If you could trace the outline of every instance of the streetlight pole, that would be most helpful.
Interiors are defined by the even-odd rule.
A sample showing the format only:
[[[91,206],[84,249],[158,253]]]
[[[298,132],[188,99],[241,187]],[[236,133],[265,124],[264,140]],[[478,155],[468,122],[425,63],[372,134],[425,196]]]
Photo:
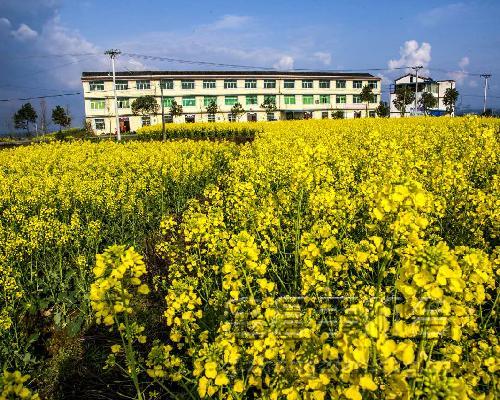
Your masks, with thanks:
[[[111,50],[107,50],[104,54],[109,55],[111,59],[112,66],[113,82],[113,88],[115,107],[115,118],[117,137],[117,141],[121,141],[121,134],[119,122],[118,108],[116,90],[115,64],[115,60],[116,56],[120,55],[121,53],[122,52],[116,49],[109,49]]]
[[[160,80],[161,99],[162,120],[162,137],[164,143],[166,141],[165,124],[164,104],[163,93],[163,84]]]
[[[485,78],[484,91],[484,95],[483,110],[483,114],[487,113],[486,112],[487,98],[488,80],[491,76],[491,74],[481,74],[480,76],[484,78]]]
[[[416,71],[416,75],[415,92],[414,109],[414,113],[416,116],[417,108],[417,101],[418,83],[418,71],[424,67],[420,65],[421,66],[415,66],[411,68]]]

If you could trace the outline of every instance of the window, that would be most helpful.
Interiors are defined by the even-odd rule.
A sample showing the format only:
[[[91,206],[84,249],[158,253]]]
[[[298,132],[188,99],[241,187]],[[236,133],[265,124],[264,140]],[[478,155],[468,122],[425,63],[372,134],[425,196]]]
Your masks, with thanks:
[[[274,95],[266,95],[264,96],[264,100],[265,102],[269,102],[275,104],[276,104],[276,96]]]
[[[171,107],[172,105],[172,101],[173,103],[174,99],[173,97],[163,97],[163,103],[164,107]]]
[[[204,106],[206,107],[210,105],[213,103],[217,104],[217,97],[215,96],[205,96],[204,99]]]
[[[257,88],[257,81],[254,79],[247,79],[249,80],[245,80],[245,88],[252,89]]]
[[[353,83],[353,88],[357,89],[361,89],[362,87],[362,81],[360,80],[354,80]]]
[[[142,126],[150,126],[151,124],[151,120],[149,116],[143,116],[142,119]]]
[[[284,103],[288,105],[292,105],[296,104],[295,99],[295,95],[285,95],[284,98]]]
[[[369,111],[369,116],[370,118],[374,118],[376,114],[375,111]]]
[[[368,85],[371,89],[376,89],[378,85],[378,82],[376,81],[370,81],[369,80]]]
[[[229,106],[235,105],[238,101],[238,100],[237,96],[225,96],[225,105],[231,105]]]
[[[117,98],[117,100],[118,108],[122,109],[124,108],[128,108],[130,107],[129,100],[128,98]]]
[[[330,104],[330,95],[320,95],[320,103],[323,104]]]
[[[252,122],[256,122],[257,120],[257,114],[255,113],[248,113],[247,116],[247,121]]]
[[[90,91],[103,91],[104,89],[104,81],[89,81]]]
[[[182,80],[181,83],[181,88],[186,90],[193,89],[194,89],[195,85],[194,84],[194,80]]]
[[[231,79],[228,79],[224,80],[224,88],[226,89],[230,89],[237,88],[237,80]]]
[[[378,96],[376,95],[372,95],[372,97],[370,103],[377,103],[377,100]]]
[[[313,88],[313,80],[302,80],[302,88]]]
[[[312,119],[312,112],[304,112],[304,119]]]
[[[322,88],[330,88],[330,81],[328,80],[320,80],[319,83],[319,87]]]
[[[94,119],[94,125],[96,130],[105,130],[105,123],[104,119],[100,118],[98,119]]]
[[[116,90],[128,90],[128,81],[121,80],[117,80],[116,82],[115,80],[115,86]]]
[[[182,98],[182,103],[183,107],[189,107],[194,106],[196,105],[196,101],[194,96],[186,96]]]
[[[303,104],[308,105],[314,104],[314,99],[313,95],[304,95],[303,94],[302,99]]]
[[[276,88],[276,80],[264,80],[264,88]]]
[[[236,120],[236,116],[234,114],[230,113],[228,115],[228,121],[231,122],[235,122]]]
[[[346,102],[346,95],[336,95],[336,103],[339,104],[345,104]]]
[[[257,95],[247,95],[246,98],[246,105],[256,105],[258,104]]]
[[[322,115],[322,119],[328,119],[328,112],[322,112],[321,117]]]
[[[336,88],[346,88],[346,81],[344,80],[337,80],[336,83]]]
[[[353,95],[353,103],[357,104],[362,103],[361,98],[361,96],[359,95]]]
[[[275,116],[274,113],[267,113],[267,120],[269,121],[273,121],[275,120]]]
[[[295,81],[293,80],[285,80],[284,83],[284,88],[292,88],[292,90],[295,86]]]
[[[137,80],[136,83],[136,89],[142,90],[149,89],[150,89],[150,81],[148,80]]]
[[[193,114],[189,114],[191,115],[185,115],[185,122],[188,123],[194,123],[195,121],[195,115]]]
[[[203,88],[206,89],[212,89],[216,88],[216,81],[214,80],[203,80]]]
[[[160,81],[160,87],[164,89],[173,89],[174,87],[174,83],[172,79],[164,79]]]
[[[164,122],[167,123],[173,123],[173,116],[171,114],[167,114],[165,115],[164,116]]]
[[[207,118],[208,122],[214,122],[216,121],[215,114],[208,114]]]
[[[103,99],[92,99],[94,100],[90,100],[90,106],[91,110],[104,110],[105,108],[105,100]]]

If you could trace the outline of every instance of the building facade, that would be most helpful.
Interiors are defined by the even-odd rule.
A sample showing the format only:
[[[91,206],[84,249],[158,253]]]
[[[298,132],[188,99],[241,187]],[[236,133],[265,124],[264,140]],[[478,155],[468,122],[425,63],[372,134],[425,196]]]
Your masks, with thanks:
[[[437,101],[437,106],[429,110],[429,114],[438,116],[446,114],[446,107],[444,104],[443,99],[447,88],[455,88],[455,80],[446,80],[436,81],[429,77],[422,76],[418,76],[418,86],[417,83],[417,78],[415,74],[407,74],[395,80],[393,85],[391,85],[390,96],[390,117],[400,117],[401,115],[400,111],[394,106],[394,101],[396,98],[396,89],[401,88],[408,87],[414,94],[416,90],[417,107],[415,110],[415,102],[406,106],[405,115],[423,115],[423,110],[419,105],[419,101],[423,93],[426,92],[433,94]]]
[[[230,111],[237,102],[242,105],[245,112],[237,117],[238,121],[255,121],[318,118],[332,118],[332,112],[341,111],[346,119],[365,116],[367,104],[361,102],[360,94],[364,85],[371,86],[374,95],[372,102],[368,104],[368,116],[375,116],[375,110],[380,100],[380,78],[364,73],[287,72],[241,71],[129,71],[116,73],[116,87],[118,102],[118,110],[121,132],[134,131],[143,126],[161,122],[161,103],[163,98],[166,122],[200,122],[233,121],[237,118]],[[83,72],[82,77],[86,119],[90,123],[97,134],[116,133],[114,98],[112,75],[108,72]],[[137,97],[151,95],[157,99],[160,111],[157,115],[133,115],[131,108],[132,103]],[[182,115],[172,117],[169,112],[174,99],[177,104],[182,105]],[[261,106],[266,101],[275,103],[276,111],[270,112]],[[206,109],[213,101],[217,104],[218,112],[210,115]]]

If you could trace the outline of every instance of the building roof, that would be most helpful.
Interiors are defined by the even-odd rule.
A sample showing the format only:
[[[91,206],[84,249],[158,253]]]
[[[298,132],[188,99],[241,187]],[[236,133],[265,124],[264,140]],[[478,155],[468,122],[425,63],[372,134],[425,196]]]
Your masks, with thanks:
[[[191,71],[187,70],[182,71],[176,70],[168,71],[120,71],[116,72],[116,77],[151,77],[174,76],[289,76],[312,77],[322,77],[365,78],[375,80],[380,80],[380,78],[368,73],[357,72],[313,71],[238,71],[232,70],[228,71],[216,70]],[[86,80],[89,78],[106,78],[111,77],[111,73],[107,71],[99,72],[82,72],[82,80]]]
[[[407,74],[401,76],[395,79],[395,81],[397,81],[408,76],[411,76],[416,77],[416,74],[411,73],[407,73]],[[426,81],[435,81],[432,78],[423,76],[422,75],[418,75],[418,78],[423,80]]]

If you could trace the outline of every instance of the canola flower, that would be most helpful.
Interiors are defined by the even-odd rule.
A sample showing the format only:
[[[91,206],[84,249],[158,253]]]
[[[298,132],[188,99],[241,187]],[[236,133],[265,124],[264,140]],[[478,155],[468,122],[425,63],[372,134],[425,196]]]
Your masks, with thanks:
[[[28,388],[23,384],[31,377],[28,375],[23,375],[18,371],[11,372],[5,371],[0,376],[0,400],[13,400],[17,399],[34,400],[39,400],[40,398],[38,394],[34,393]]]

